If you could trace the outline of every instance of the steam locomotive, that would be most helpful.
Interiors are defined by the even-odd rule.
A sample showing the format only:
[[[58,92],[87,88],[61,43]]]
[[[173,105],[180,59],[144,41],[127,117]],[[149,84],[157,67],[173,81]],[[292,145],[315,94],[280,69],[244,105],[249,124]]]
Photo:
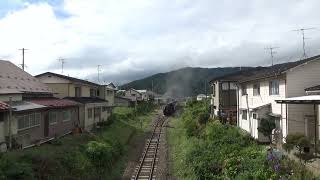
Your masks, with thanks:
[[[171,102],[167,104],[166,104],[164,108],[163,109],[163,114],[166,116],[170,116],[174,114],[176,110],[176,102]]]

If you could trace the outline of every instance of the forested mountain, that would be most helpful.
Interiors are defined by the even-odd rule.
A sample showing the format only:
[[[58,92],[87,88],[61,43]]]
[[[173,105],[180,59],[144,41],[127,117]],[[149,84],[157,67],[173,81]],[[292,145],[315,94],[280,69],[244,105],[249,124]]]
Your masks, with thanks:
[[[136,80],[121,86],[121,89],[127,89],[131,88],[138,89],[146,89],[151,90],[153,83],[153,88],[156,93],[163,94],[168,93],[169,95],[180,96],[193,96],[199,94],[205,94],[206,92],[211,95],[212,91],[209,84],[210,80],[216,77],[235,72],[241,69],[238,67],[201,68],[198,67],[188,67],[165,73],[160,73],[138,80]]]

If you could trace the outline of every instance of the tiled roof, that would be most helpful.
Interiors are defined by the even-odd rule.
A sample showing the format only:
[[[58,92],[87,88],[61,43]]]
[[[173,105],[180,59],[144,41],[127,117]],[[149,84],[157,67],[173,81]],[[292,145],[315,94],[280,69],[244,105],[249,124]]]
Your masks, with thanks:
[[[91,103],[105,103],[109,101],[95,97],[67,97],[63,99],[68,99],[74,101],[84,104]]]
[[[4,94],[21,93],[51,93],[51,92],[47,86],[39,81],[39,80],[35,78],[12,63],[8,61],[0,60],[0,93]]]
[[[9,110],[9,105],[5,103],[0,101],[0,111],[5,111]]]
[[[40,77],[45,75],[49,75],[56,76],[63,79],[67,79],[67,80],[80,83],[93,85],[94,86],[99,86],[101,85],[92,82],[76,78],[63,75],[55,73],[49,72],[45,72],[47,73],[43,73],[35,76],[36,77]]]
[[[71,100],[66,99],[50,98],[40,98],[42,99],[38,99],[28,100],[31,102],[45,106],[50,107],[57,107],[57,108],[61,107],[65,107],[76,106],[80,104]]]
[[[320,89],[320,85],[318,85],[316,86],[310,87],[305,89],[305,91],[319,91]]]
[[[320,59],[320,55],[316,56],[301,60],[293,62],[289,62],[280,64],[275,64],[277,65],[270,66],[258,71],[252,75],[248,77],[243,79],[241,82],[246,82],[255,80],[260,79],[272,77],[281,75],[281,74],[286,72],[287,71],[300,65],[302,65],[311,61],[315,60]]]
[[[240,81],[248,77],[253,75],[257,72],[265,68],[266,67],[262,67],[248,68],[248,66],[245,70],[241,70],[225,75],[216,77],[211,80],[210,83],[213,83],[215,81]]]

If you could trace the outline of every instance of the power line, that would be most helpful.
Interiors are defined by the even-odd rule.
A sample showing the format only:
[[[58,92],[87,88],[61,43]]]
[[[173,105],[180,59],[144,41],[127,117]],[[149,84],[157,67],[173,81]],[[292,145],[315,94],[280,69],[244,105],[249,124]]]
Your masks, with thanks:
[[[22,49],[18,49],[22,51],[22,64],[21,64],[23,72],[25,69],[25,59],[24,61],[25,51],[30,49],[23,48]]]
[[[274,64],[274,56],[276,53],[277,52],[273,50],[280,48],[278,47],[273,47],[269,46],[271,47],[264,48],[270,52],[270,54],[272,63],[272,67]]]
[[[305,36],[305,31],[310,30],[317,29],[313,27],[311,28],[304,28],[292,30],[294,31],[301,32],[302,38],[302,42],[303,54],[302,58],[305,59],[308,57],[306,53],[306,45],[305,41],[307,38]]]
[[[58,60],[61,64],[61,74],[63,74],[64,70],[64,64],[66,63],[66,59],[62,58],[59,58]]]

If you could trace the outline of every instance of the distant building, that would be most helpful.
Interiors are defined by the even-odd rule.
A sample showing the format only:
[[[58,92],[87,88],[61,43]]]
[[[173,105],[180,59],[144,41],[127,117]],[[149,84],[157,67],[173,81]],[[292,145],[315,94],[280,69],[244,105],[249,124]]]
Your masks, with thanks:
[[[206,99],[208,97],[204,94],[200,94],[198,95],[197,96],[197,101],[201,101]]]

